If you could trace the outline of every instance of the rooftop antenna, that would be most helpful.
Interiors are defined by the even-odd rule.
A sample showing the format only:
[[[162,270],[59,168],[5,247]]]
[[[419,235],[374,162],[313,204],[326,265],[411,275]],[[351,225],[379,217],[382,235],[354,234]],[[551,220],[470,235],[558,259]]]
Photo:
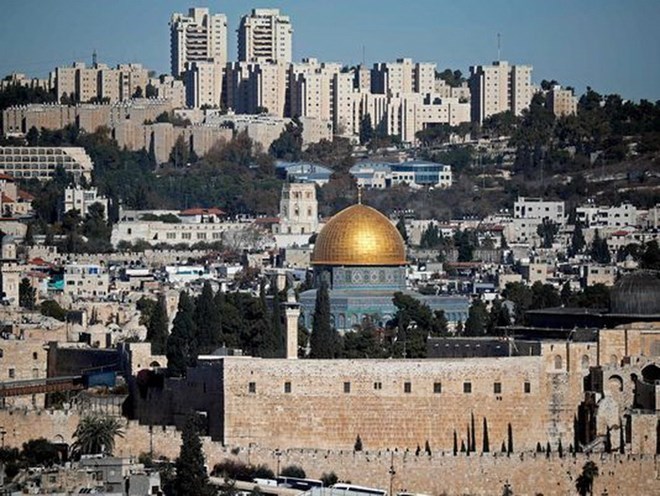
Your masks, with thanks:
[[[497,59],[499,63],[501,60],[501,34],[499,33],[497,33]]]
[[[97,53],[95,49],[94,50],[92,56],[92,63],[93,67],[96,67],[97,65]]]

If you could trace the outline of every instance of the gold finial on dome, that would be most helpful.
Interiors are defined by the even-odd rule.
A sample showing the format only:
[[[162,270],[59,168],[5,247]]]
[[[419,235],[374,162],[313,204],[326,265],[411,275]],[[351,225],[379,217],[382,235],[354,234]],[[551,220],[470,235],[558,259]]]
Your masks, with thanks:
[[[318,235],[312,257],[312,264],[317,265],[378,266],[398,266],[406,264],[405,253],[405,244],[399,232],[386,216],[371,207],[358,203],[341,211],[331,218]]]

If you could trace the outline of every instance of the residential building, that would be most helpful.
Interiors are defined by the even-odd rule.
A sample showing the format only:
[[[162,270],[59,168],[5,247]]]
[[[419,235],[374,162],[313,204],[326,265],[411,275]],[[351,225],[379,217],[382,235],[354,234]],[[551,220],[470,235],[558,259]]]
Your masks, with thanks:
[[[569,115],[573,115],[577,113],[577,99],[574,95],[572,89],[562,89],[560,85],[555,85],[546,95],[546,107],[553,112],[556,117],[560,117]]]
[[[242,16],[238,31],[238,61],[243,62],[267,62],[290,63],[292,59],[292,34],[293,30],[288,16],[281,15],[279,9],[253,9],[250,15]]]
[[[18,179],[28,178],[47,179],[53,176],[57,167],[61,167],[68,173],[72,174],[77,182],[82,176],[89,180],[93,169],[93,164],[83,147],[20,147],[9,146],[0,148],[0,173],[8,174]]]
[[[185,69],[186,63],[201,62],[211,60],[222,67],[227,63],[227,19],[225,14],[211,14],[207,8],[190,8],[187,16],[180,13],[173,13],[170,20],[170,40],[171,72],[173,76],[180,76]]]
[[[85,189],[81,188],[78,184],[74,187],[69,187],[65,189],[63,203],[63,212],[65,213],[73,210],[77,210],[83,219],[89,212],[90,206],[97,203],[103,207],[103,215],[107,220],[109,200],[104,196],[98,194],[97,188],[93,187]]]
[[[545,201],[540,198],[519,197],[514,203],[513,236],[509,241],[515,242],[536,244],[539,238],[538,232],[538,228],[544,221],[550,221],[560,226],[565,225],[565,206],[563,201]]]
[[[436,65],[431,63],[413,63],[412,59],[408,58],[396,59],[396,62],[380,63],[374,64],[371,74],[371,92],[378,94],[393,95],[403,93],[419,93],[423,94],[432,93],[435,87],[435,79]]]
[[[350,173],[356,180],[358,186],[368,188],[384,189],[397,185],[406,184],[412,187],[430,187],[449,188],[452,183],[452,173],[450,165],[419,161],[410,161],[401,163],[380,163],[368,162],[357,164],[350,169]]]
[[[105,101],[109,103],[113,103],[143,96],[148,82],[148,70],[140,64],[119,64],[115,69],[103,64],[94,63],[90,68],[81,62],[76,62],[70,67],[56,67],[53,78],[58,102],[64,103]]]
[[[177,109],[185,106],[186,102],[186,89],[182,81],[168,75],[162,75],[157,78],[150,78],[148,82],[146,94],[148,98],[154,97],[159,99],[168,100],[171,102],[173,108]]]
[[[65,266],[64,271],[64,293],[72,296],[85,298],[94,297],[102,297],[107,295],[109,291],[109,274],[104,270],[102,266],[95,264],[70,264]]]
[[[201,61],[186,62],[184,76],[186,96],[186,105],[190,108],[213,107],[219,107],[221,102],[222,84],[223,67],[211,60]]]
[[[470,67],[470,75],[469,82],[471,101],[472,121],[482,123],[484,119],[501,112],[510,111],[519,116],[523,110],[529,107],[534,92],[531,80],[532,67],[525,65],[510,65],[505,61],[496,61],[490,66],[482,65]]]
[[[638,212],[636,207],[629,203],[625,203],[618,206],[603,206],[587,205],[576,208],[576,222],[580,222],[583,227],[590,228],[615,228],[629,226],[638,226]]]
[[[287,81],[287,65],[283,63],[271,63],[237,62],[228,64],[225,69],[223,96],[224,106],[238,114],[267,114],[278,117],[284,117],[285,113]]]

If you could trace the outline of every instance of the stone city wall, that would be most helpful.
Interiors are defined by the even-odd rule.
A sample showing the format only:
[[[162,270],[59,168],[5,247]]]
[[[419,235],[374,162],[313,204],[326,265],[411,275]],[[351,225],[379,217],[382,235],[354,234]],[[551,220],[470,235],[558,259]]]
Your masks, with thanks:
[[[209,468],[226,459],[240,460],[254,465],[265,464],[275,471],[289,465],[300,465],[310,478],[320,478],[322,474],[334,471],[341,480],[357,484],[389,490],[391,481],[393,492],[406,491],[438,495],[488,495],[501,494],[505,484],[509,484],[515,495],[538,495],[575,494],[575,481],[587,461],[593,461],[599,469],[599,475],[595,480],[593,494],[602,494],[605,489],[611,494],[655,495],[660,491],[660,457],[649,455],[571,455],[566,452],[560,458],[556,450],[547,458],[545,454],[515,452],[509,456],[494,449],[491,453],[473,453],[469,456],[431,447],[433,453],[429,457],[423,450],[417,457],[414,450],[375,450],[365,445],[365,451],[308,449],[277,449],[251,446],[245,447],[224,446],[206,437],[203,442]],[[52,441],[70,443],[79,418],[78,412],[50,411],[0,410],[0,425],[6,431],[5,446],[20,446],[29,439],[43,437]],[[132,421],[123,423],[124,437],[116,439],[115,456],[132,457],[152,451],[155,457],[164,456],[174,460],[180,451],[180,433],[170,426],[141,426]],[[395,472],[394,477],[389,476],[392,466]]]
[[[246,445],[250,443],[273,447],[314,447],[330,449],[352,449],[358,434],[365,445],[377,449],[393,448],[414,449],[428,440],[437,449],[452,450],[454,430],[460,446],[462,440],[467,443],[467,432],[474,414],[477,447],[481,447],[485,417],[491,449],[498,449],[507,438],[508,425],[511,424],[515,449],[534,450],[538,442],[557,444],[560,438],[565,448],[573,441],[573,419],[582,396],[582,377],[588,370],[568,373],[565,359],[555,363],[554,356],[439,360],[266,360],[228,357],[224,359],[224,433],[210,433],[228,444]],[[193,384],[191,390],[203,396],[202,388]],[[567,347],[562,343],[557,349],[564,354]],[[209,415],[222,415],[222,412],[208,411]]]

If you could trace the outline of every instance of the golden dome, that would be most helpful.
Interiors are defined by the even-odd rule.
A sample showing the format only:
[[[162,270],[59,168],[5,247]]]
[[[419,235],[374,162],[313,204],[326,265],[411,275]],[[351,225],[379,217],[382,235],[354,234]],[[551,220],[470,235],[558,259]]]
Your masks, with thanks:
[[[341,211],[331,218],[321,231],[317,237],[311,263],[317,265],[397,266],[406,264],[404,240],[394,225],[380,212],[366,205],[356,204]]]

